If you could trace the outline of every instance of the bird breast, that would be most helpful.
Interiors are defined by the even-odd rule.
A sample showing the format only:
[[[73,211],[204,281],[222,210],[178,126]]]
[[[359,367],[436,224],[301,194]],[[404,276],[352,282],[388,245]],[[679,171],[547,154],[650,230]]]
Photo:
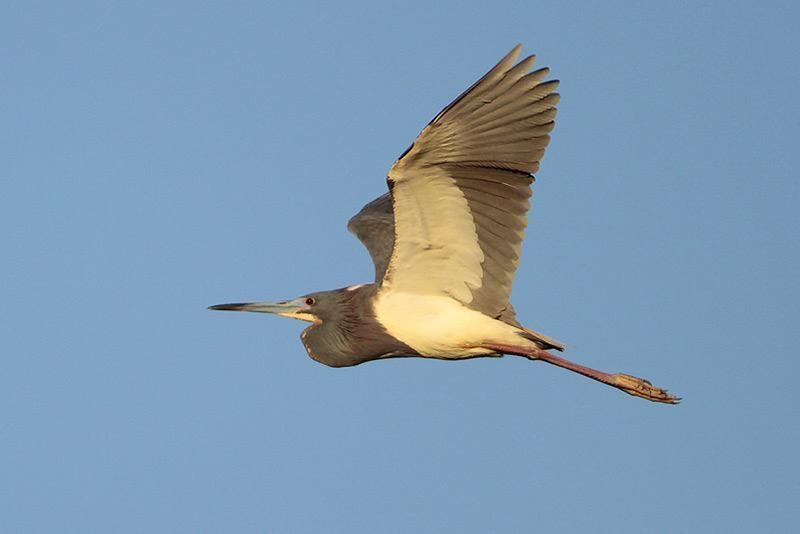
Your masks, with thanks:
[[[518,329],[470,308],[447,295],[425,295],[387,290],[378,291],[374,306],[375,317],[390,335],[409,346],[424,356],[455,359],[492,353],[493,351],[480,347],[485,343],[494,343],[518,345],[527,345],[531,343],[520,336]]]

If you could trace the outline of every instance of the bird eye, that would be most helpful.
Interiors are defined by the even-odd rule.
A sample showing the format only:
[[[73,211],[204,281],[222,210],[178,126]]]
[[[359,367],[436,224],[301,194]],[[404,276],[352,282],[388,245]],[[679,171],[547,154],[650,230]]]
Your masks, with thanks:
[[[315,299],[311,297],[307,297],[305,300],[305,304],[309,306],[315,304]]]

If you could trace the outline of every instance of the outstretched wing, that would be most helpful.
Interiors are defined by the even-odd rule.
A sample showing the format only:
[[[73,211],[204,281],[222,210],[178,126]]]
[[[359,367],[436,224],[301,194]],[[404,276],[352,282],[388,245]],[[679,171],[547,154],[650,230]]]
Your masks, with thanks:
[[[356,215],[349,220],[347,227],[364,245],[368,251],[375,267],[375,283],[381,283],[389,262],[394,242],[394,220],[392,210],[391,194],[387,193],[365,205]]]
[[[558,100],[557,81],[543,81],[549,72],[546,68],[530,72],[535,59],[532,55],[515,64],[521,48],[519,44],[484,76],[435,117],[422,131],[415,142],[391,168],[388,177],[394,211],[394,246],[382,285],[386,290],[435,295],[447,294],[468,306],[493,317],[499,317],[507,308],[526,226],[533,176],[549,142]]]

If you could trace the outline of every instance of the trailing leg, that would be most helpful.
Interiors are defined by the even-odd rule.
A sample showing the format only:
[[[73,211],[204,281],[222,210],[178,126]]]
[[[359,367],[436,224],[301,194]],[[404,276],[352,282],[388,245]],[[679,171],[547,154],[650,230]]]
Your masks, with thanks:
[[[483,344],[483,347],[503,353],[524,356],[532,360],[540,360],[558,366],[619,389],[631,395],[643,398],[651,401],[672,404],[680,403],[681,398],[669,394],[666,390],[652,385],[648,380],[621,373],[610,374],[577,364],[541,349],[511,345],[497,344]]]

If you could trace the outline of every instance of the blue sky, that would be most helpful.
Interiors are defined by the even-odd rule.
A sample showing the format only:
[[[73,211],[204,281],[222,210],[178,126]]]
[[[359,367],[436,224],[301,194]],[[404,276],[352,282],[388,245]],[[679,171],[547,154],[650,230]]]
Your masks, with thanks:
[[[2,371],[0,375],[0,514],[4,532],[552,532],[603,531],[714,532],[793,531],[800,483],[796,339],[800,314],[796,149],[800,133],[797,7],[787,2],[610,2],[600,3],[496,2],[479,5],[409,1],[384,6],[373,3],[7,2],[0,9],[0,163]],[[519,41],[562,81],[559,120],[537,181],[527,240],[512,299],[524,324],[568,343],[568,357],[599,369],[643,375],[685,397],[679,408],[650,404],[554,367],[511,358],[456,362],[396,360],[331,370],[308,359],[299,341],[300,323],[270,316],[212,313],[204,308],[217,302],[281,299],[369,280],[372,268],[365,251],[345,229],[346,219],[384,190],[387,169],[429,119]]]

